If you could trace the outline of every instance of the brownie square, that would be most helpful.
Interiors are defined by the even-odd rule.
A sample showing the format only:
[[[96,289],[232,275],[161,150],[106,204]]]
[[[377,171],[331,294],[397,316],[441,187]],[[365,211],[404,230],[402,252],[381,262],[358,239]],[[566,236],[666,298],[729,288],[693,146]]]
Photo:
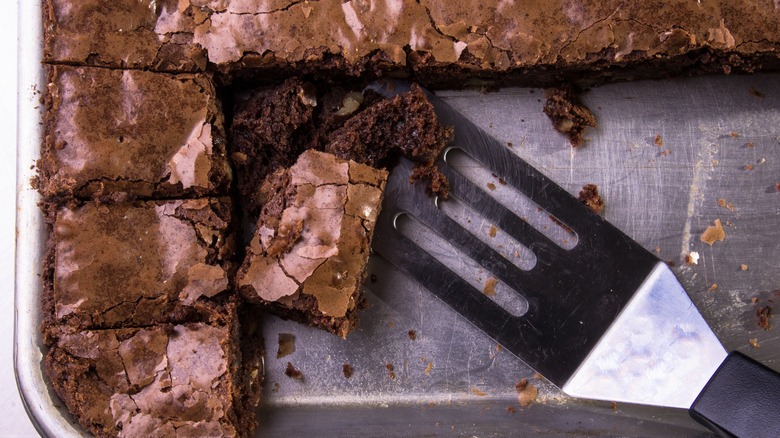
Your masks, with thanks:
[[[47,251],[43,298],[44,329],[50,329],[58,323],[81,329],[112,328],[123,326],[143,326],[158,322],[223,320],[226,307],[233,298],[230,291],[231,259],[234,251],[231,206],[229,199],[197,199],[187,200],[124,203],[111,205],[87,203],[80,206],[62,207],[56,211]]]
[[[83,427],[97,436],[247,436],[255,426],[254,408],[258,400],[263,371],[259,354],[243,356],[238,347],[240,343],[257,345],[257,338],[242,338],[234,312],[229,323],[223,324],[193,323],[104,330],[63,331],[45,357],[44,366],[56,392]]]
[[[194,28],[207,18],[207,13],[200,8],[177,0],[43,0],[44,50],[43,57],[45,62],[90,65],[117,68],[149,69],[160,71],[191,71],[205,70],[207,60],[204,50],[192,42]]]
[[[362,300],[360,287],[363,280],[375,223],[380,210],[387,172],[351,161],[340,160],[332,155],[308,149],[289,169],[281,169],[268,176],[260,191],[267,199],[258,221],[256,230],[236,279],[237,284],[246,299],[266,305],[270,310],[285,317],[316,326],[343,337],[356,327],[358,320],[356,311]]]
[[[206,76],[190,74],[175,75],[132,70],[111,70],[102,68],[59,66],[48,66],[48,87],[46,95],[45,136],[38,167],[40,190],[46,199],[55,200],[71,197],[88,198],[115,197],[128,195],[136,197],[189,197],[226,194],[231,178],[225,151],[223,117],[212,82]]]

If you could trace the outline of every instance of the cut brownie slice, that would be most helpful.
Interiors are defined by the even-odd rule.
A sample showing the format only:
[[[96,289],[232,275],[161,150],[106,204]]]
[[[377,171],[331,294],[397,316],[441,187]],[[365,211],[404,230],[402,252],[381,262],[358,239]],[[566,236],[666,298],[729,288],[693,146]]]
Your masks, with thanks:
[[[375,167],[389,167],[400,154],[415,163],[413,172],[410,182],[420,179],[426,181],[428,191],[446,198],[449,193],[449,183],[433,163],[452,135],[452,128],[440,125],[433,107],[419,86],[413,85],[412,91],[397,95],[392,98],[378,101],[345,122],[343,126],[329,134],[324,150],[342,159],[352,160]]]
[[[234,314],[229,324],[191,323],[186,324],[103,330],[63,331],[45,357],[45,369],[57,393],[84,428],[99,437],[114,436],[136,437],[143,436],[248,436],[255,426],[254,409],[258,401],[262,370],[259,356],[242,357],[238,343],[258,345],[257,338],[241,338]]]
[[[379,101],[349,119],[338,129],[329,134],[325,151],[333,154],[340,158],[355,161],[375,167],[387,166],[389,159],[402,155],[415,162],[429,167],[439,154],[449,136],[449,130],[440,125],[433,107],[419,87],[413,86],[412,91]]]
[[[81,206],[63,207],[54,213],[53,229],[50,234],[44,276],[44,329],[62,323],[78,328],[116,328],[122,326],[143,326],[158,322],[222,320],[225,307],[232,298],[229,292],[230,260],[234,251],[231,217],[231,205],[228,199],[199,199],[189,200],[126,203],[111,205],[88,203]]]
[[[45,32],[43,57],[45,62],[90,65],[118,68],[151,69],[161,71],[191,71],[205,70],[207,61],[205,51],[192,42],[194,27],[202,23],[207,17],[206,12],[188,2],[165,0],[113,0],[109,2],[102,0],[43,0],[43,15]]]
[[[226,158],[223,119],[213,84],[206,76],[189,74],[175,75],[140,71],[66,66],[49,66],[46,98],[45,137],[38,166],[40,190],[46,199],[55,200],[74,195],[81,198],[115,197],[122,193],[140,197],[185,197],[226,194],[231,179]]]
[[[244,262],[237,275],[237,282],[243,296],[252,301],[261,303],[282,316],[322,328],[344,338],[359,322],[355,312],[361,301],[360,287],[364,277],[374,225],[380,209],[387,172],[350,161],[341,160],[329,154],[310,150],[303,153],[291,168],[279,170],[268,177],[261,190],[267,198]]]

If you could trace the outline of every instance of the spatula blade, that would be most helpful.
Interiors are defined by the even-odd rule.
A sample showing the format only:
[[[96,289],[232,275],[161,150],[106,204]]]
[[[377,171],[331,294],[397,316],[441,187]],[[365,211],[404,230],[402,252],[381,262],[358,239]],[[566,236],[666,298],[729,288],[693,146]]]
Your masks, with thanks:
[[[580,367],[562,388],[564,392],[575,397],[683,408],[688,409],[728,354],[667,265],[660,261]]]

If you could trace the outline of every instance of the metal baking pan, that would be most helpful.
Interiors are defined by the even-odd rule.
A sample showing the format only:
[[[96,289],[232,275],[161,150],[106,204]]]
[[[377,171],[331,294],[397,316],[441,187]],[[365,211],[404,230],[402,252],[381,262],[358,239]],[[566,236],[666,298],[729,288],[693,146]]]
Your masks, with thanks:
[[[596,115],[600,126],[586,132],[586,145],[573,150],[544,115],[542,89],[511,88],[485,94],[474,91],[442,91],[437,94],[574,195],[586,183],[596,183],[606,202],[605,218],[649,249],[675,264],[674,271],[727,350],[739,350],[776,370],[780,369],[780,329],[759,330],[754,311],[780,299],[780,190],[780,74],[760,74],[612,84],[594,88],[581,97]],[[370,307],[361,313],[361,325],[347,340],[268,315],[261,316],[267,350],[264,398],[258,409],[258,436],[316,435],[321,436],[592,436],[711,436],[682,410],[579,400],[568,397],[432,296],[376,255],[370,260],[371,279],[365,286]],[[15,340],[14,360],[19,389],[31,420],[44,437],[86,436],[48,385],[41,366],[45,350],[40,334],[40,267],[45,241],[45,228],[37,206],[38,196],[29,186],[41,138],[41,94],[45,86],[41,63],[41,30],[39,1],[20,3],[20,75]],[[540,391],[537,400],[527,407],[519,406],[515,383],[525,378]],[[698,237],[716,218],[723,222],[727,238],[710,246]],[[276,360],[276,343],[279,333],[295,334],[295,353]],[[286,377],[283,370],[289,360],[304,376],[299,380]],[[697,265],[687,265],[682,261],[691,250],[701,254]],[[343,376],[342,364],[350,364],[355,372],[349,380]],[[392,364],[394,379],[386,366]]]

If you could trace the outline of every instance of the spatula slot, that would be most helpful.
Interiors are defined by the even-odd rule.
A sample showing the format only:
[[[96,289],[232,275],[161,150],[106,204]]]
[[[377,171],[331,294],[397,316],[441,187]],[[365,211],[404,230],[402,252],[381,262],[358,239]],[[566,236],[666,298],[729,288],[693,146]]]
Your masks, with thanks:
[[[435,232],[410,213],[402,213],[395,216],[394,224],[397,231],[408,238],[419,247],[475,288],[473,292],[483,294],[514,317],[519,317],[527,313],[529,306],[527,300],[517,291],[500,280],[487,269],[469,257]]]
[[[464,151],[457,147],[452,147],[445,152],[444,159],[448,166],[476,186],[486,195],[490,197],[533,227],[550,240],[563,249],[569,250],[575,247],[578,241],[577,235],[573,230],[521,192],[516,189],[500,176]],[[453,185],[456,195],[458,186]],[[482,194],[476,196],[478,200]]]
[[[478,212],[452,194],[445,202],[438,202],[439,209],[456,222],[513,264],[523,270],[530,270],[535,266],[537,259],[534,253]]]

